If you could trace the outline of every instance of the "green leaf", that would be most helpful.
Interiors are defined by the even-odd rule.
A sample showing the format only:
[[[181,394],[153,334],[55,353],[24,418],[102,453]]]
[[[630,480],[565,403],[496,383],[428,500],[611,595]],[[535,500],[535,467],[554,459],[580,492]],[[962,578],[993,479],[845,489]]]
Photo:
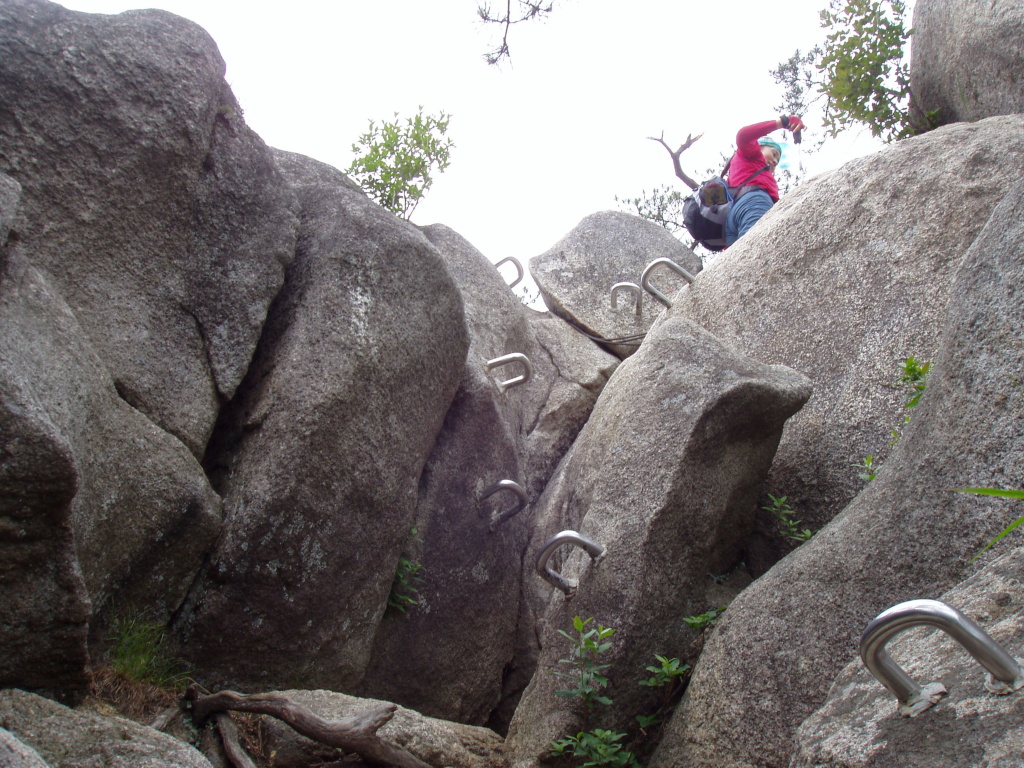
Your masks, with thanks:
[[[1024,490],[1010,489],[982,488],[956,488],[948,490],[958,492],[972,493],[974,494],[992,496],[1012,498],[1024,499]]]

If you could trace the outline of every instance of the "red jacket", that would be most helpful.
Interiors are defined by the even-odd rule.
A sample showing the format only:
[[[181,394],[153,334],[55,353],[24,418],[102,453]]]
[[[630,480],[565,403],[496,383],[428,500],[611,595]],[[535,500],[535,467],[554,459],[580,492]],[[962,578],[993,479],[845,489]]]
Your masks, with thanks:
[[[744,184],[746,180],[766,165],[758,140],[778,128],[775,119],[741,128],[737,135],[737,150],[730,162],[729,175],[729,184],[738,186]],[[778,184],[770,168],[752,179],[749,183],[765,189],[773,200],[777,202],[779,198]]]

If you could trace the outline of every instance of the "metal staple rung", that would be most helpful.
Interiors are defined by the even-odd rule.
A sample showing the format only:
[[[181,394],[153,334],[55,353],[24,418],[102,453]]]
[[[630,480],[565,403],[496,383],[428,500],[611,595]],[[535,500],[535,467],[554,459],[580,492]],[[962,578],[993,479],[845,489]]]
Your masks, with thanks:
[[[639,317],[642,316],[642,298],[643,294],[640,286],[631,282],[621,282],[614,285],[611,290],[611,309],[616,310],[618,293],[622,291],[625,291],[633,295],[635,299],[635,315]]]
[[[495,264],[496,269],[499,268],[506,263],[512,263],[515,267],[517,271],[517,278],[509,284],[509,288],[513,288],[524,279],[525,273],[521,264],[515,257],[506,257]]]
[[[522,363],[525,372],[521,375],[497,384],[499,392],[503,392],[512,387],[525,383],[531,379],[533,371],[531,363],[525,354],[518,353],[512,353],[487,361],[484,365],[484,371],[489,372],[494,368],[507,365],[515,362]]]
[[[522,486],[514,481],[505,479],[497,482],[490,486],[482,492],[480,498],[481,502],[498,492],[505,490],[510,491],[516,495],[518,500],[517,506],[491,517],[489,527],[492,532],[496,531],[499,526],[519,513],[529,504],[528,494]]]
[[[601,545],[572,530],[564,530],[550,538],[543,546],[537,557],[536,564],[536,572],[544,579],[560,590],[566,595],[566,599],[572,599],[575,595],[578,585],[576,581],[568,579],[548,567],[547,563],[553,553],[563,545],[569,544],[583,549],[596,564],[604,555],[607,550]]]
[[[991,673],[985,687],[992,693],[1007,694],[1024,687],[1024,674],[1018,661],[1011,656],[973,621],[960,611],[942,602],[933,600],[912,600],[897,605],[884,611],[868,624],[861,636],[860,653],[865,667],[899,700],[899,712],[905,716],[916,716],[936,703],[947,691],[939,682],[921,686],[892,660],[886,650],[886,644],[897,635],[908,629],[918,626],[930,626],[940,629],[961,645],[977,661]]]
[[[660,266],[665,266],[671,269],[681,276],[689,283],[693,283],[696,278],[669,258],[660,258],[651,262],[645,269],[642,275],[641,282],[641,286],[666,307],[671,308],[673,305],[672,301],[651,284],[651,274],[653,270]]]

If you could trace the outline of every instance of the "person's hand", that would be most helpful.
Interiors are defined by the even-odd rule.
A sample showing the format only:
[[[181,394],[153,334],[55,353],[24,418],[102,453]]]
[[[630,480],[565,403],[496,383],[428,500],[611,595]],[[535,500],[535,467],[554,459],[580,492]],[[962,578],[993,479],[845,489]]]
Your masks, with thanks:
[[[786,126],[791,132],[796,133],[804,129],[805,125],[804,124],[799,116],[791,115],[788,119],[788,125]]]

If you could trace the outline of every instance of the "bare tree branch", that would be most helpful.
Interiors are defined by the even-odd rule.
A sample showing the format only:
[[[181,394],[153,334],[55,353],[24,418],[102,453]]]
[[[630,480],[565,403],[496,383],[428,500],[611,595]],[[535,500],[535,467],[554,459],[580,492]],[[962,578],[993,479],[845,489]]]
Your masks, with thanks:
[[[187,697],[192,701],[193,717],[200,722],[215,713],[231,710],[271,715],[286,723],[299,733],[320,742],[358,755],[368,762],[400,768],[430,768],[432,767],[404,749],[382,739],[376,735],[377,730],[392,718],[397,708],[395,704],[381,704],[355,716],[333,721],[324,720],[305,707],[278,693],[245,695],[230,691],[204,696],[195,685],[188,690]]]
[[[680,155],[704,135],[700,134],[695,137],[689,134],[686,140],[677,150],[673,151],[664,139],[664,131],[662,131],[661,136],[657,138],[651,137],[646,137],[650,140],[660,143],[669,153],[672,159],[676,176],[689,186],[691,190],[697,190],[699,184],[681,170]]]
[[[506,58],[510,58],[510,50],[508,44],[508,38],[511,25],[521,23],[551,13],[555,0],[517,0],[519,7],[519,18],[514,18],[512,6],[512,0],[506,0],[506,7],[503,15],[493,15],[489,4],[485,3],[478,6],[477,13],[479,18],[486,23],[493,23],[501,25],[503,29],[501,44],[491,51],[484,54],[484,58],[489,64],[496,65]]]

